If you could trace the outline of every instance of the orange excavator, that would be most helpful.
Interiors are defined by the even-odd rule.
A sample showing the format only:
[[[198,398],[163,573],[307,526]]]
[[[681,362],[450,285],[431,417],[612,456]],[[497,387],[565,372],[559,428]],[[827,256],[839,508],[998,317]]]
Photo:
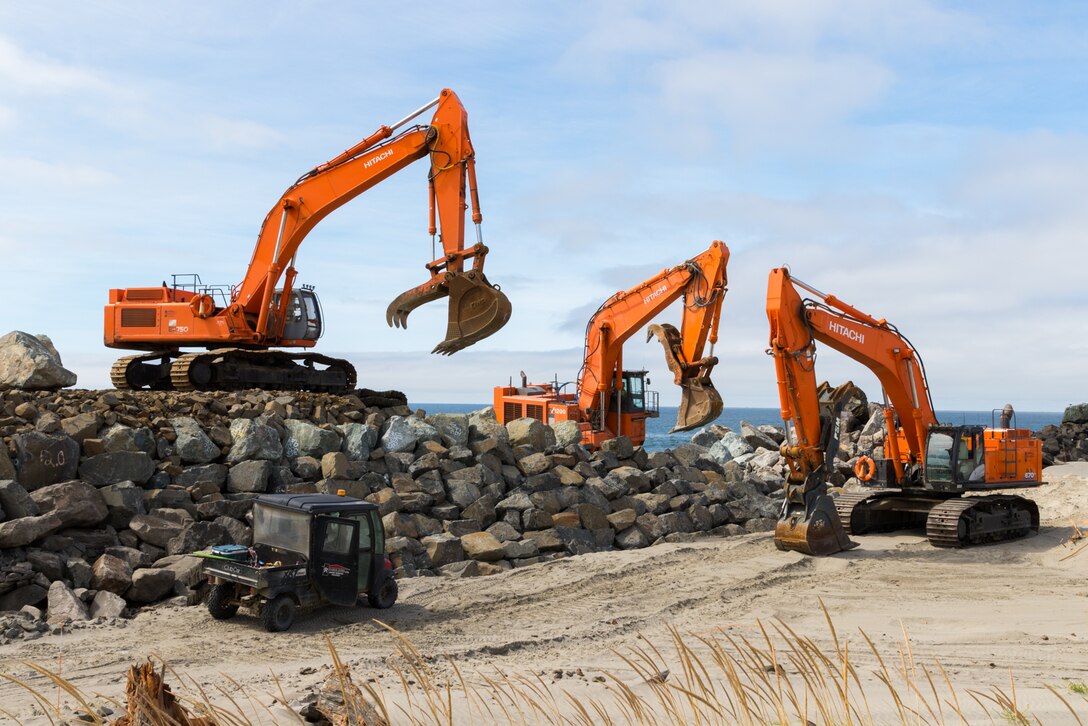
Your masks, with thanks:
[[[917,350],[895,327],[793,277],[785,267],[770,272],[766,305],[770,328],[770,353],[775,362],[782,417],[786,422],[787,440],[780,450],[789,467],[783,509],[774,534],[777,548],[815,555],[830,554],[857,546],[848,535],[924,527],[930,542],[937,547],[956,547],[1015,539],[1039,529],[1039,512],[1035,503],[1023,497],[1000,494],[964,496],[989,490],[1041,485],[1042,461],[1041,440],[1032,437],[1029,429],[1015,428],[1012,406],[1006,406],[993,426],[938,424],[922,362]],[[817,341],[861,363],[876,375],[884,390],[884,459],[859,458],[854,472],[868,486],[862,492],[845,492],[833,500],[827,492],[827,481],[838,449],[841,407],[854,389],[852,382],[831,390],[826,384],[817,387],[814,367]],[[814,296],[802,298],[798,288]]]
[[[723,402],[709,377],[718,360],[712,353],[717,340],[722,302],[726,291],[729,250],[721,241],[714,241],[706,251],[680,265],[670,268],[626,291],[617,293],[602,304],[587,324],[584,360],[578,379],[576,393],[564,393],[558,382],[529,385],[523,372],[521,386],[501,386],[494,388],[494,411],[500,424],[526,416],[548,423],[578,421],[584,445],[596,449],[603,441],[623,435],[639,446],[645,439],[645,419],[658,416],[657,393],[646,389],[646,370],[623,370],[622,355],[624,342],[679,298],[684,298],[681,330],[669,324],[649,325],[647,341],[655,335],[664,347],[667,364],[683,394],[674,431],[688,430],[711,422],[721,414]],[[711,345],[710,356],[702,356],[708,337]]]
[[[409,313],[421,305],[449,296],[447,336],[432,352],[452,354],[496,332],[508,321],[512,305],[498,287],[490,284],[482,271],[488,248],[482,243],[474,150],[469,137],[466,111],[455,93],[447,88],[435,99],[391,126],[384,126],[354,146],[303,175],[283,193],[264,219],[244,280],[234,287],[204,285],[198,275],[174,275],[170,285],[110,290],[105,312],[105,343],[108,347],[151,351],[118,359],[110,374],[115,386],[122,389],[212,390],[258,388],[345,392],[355,387],[355,368],[347,361],[312,353],[295,353],[271,348],[312,348],[323,332],[322,309],[312,286],[296,286],[296,255],[305,236],[329,213],[418,160],[429,158],[430,236],[439,233],[444,254],[426,265],[430,279],[394,299],[386,311],[388,325],[405,327]],[[466,195],[470,197],[477,244],[465,248]],[[408,124],[431,108],[436,108],[429,124]],[[181,347],[204,348],[202,352],[181,353]]]

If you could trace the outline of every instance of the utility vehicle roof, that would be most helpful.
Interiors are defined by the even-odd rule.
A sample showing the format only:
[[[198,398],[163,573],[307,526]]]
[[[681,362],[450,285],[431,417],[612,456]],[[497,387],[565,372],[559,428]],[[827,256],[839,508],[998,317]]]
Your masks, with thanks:
[[[379,509],[377,505],[357,498],[324,494],[270,494],[259,496],[256,501],[281,508],[299,510],[313,514],[319,514],[332,512],[353,513]]]

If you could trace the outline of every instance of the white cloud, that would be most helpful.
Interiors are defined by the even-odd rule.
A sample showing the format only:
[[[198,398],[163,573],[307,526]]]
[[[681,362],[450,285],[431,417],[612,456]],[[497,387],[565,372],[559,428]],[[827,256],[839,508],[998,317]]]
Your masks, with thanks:
[[[956,202],[988,216],[996,223],[1004,224],[1015,219],[1034,223],[1052,223],[1060,219],[1088,222],[1088,205],[1083,204],[1088,195],[1088,137],[1082,134],[1060,134],[1044,130],[1034,130],[1022,134],[982,133],[976,142],[977,151],[954,180],[954,185],[950,192]]]
[[[880,98],[892,80],[893,72],[874,60],[860,55],[797,55],[742,50],[706,52],[660,63],[655,72],[666,108],[674,118],[685,119],[693,126],[704,124],[714,127],[723,120],[727,133],[733,136],[733,145],[743,149],[753,145],[796,146],[810,147],[826,134],[828,127],[841,123]]]
[[[746,50],[759,49],[770,52],[813,53],[833,47],[883,53],[951,42],[962,43],[987,35],[980,20],[966,13],[944,9],[923,1],[905,3],[894,0],[810,0],[798,3],[777,3],[760,0],[681,0],[669,3],[613,0],[596,3],[597,13],[578,17],[583,32],[569,45],[559,60],[559,69],[581,80],[608,81],[613,73],[638,67],[638,59],[657,57],[681,58],[715,49]]]
[[[281,141],[285,138],[284,134],[266,125],[257,122],[241,119],[232,119],[215,116],[205,116],[198,119],[199,136],[203,137],[211,148],[219,151],[240,149],[251,150],[265,148]]]
[[[896,0],[810,0],[798,3],[776,3],[759,0],[684,0],[669,6],[685,26],[698,33],[743,41],[749,44],[785,48],[814,47],[830,42],[886,50],[890,48],[942,42],[954,38],[961,42],[965,35],[976,32],[977,21],[963,13],[947,10],[925,1],[903,2]]]
[[[71,92],[104,91],[111,91],[113,87],[93,71],[73,64],[68,64],[37,54],[27,53],[6,38],[0,37],[0,88],[6,88],[41,94],[62,94]]]
[[[103,185],[117,180],[110,172],[92,166],[59,162],[51,162],[27,158],[0,157],[0,178],[6,179],[4,184],[14,183],[23,184],[28,183],[82,187]]]

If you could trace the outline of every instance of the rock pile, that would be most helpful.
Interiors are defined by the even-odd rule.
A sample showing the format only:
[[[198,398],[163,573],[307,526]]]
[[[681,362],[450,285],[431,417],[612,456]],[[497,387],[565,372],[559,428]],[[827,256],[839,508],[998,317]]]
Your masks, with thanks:
[[[530,418],[498,425],[490,408],[470,415],[412,413],[401,394],[363,391],[348,396],[252,391],[224,394],[68,390],[48,392],[0,391],[0,612],[41,606],[49,623],[114,617],[153,602],[196,603],[202,598],[199,560],[188,554],[216,543],[250,544],[252,534],[246,518],[254,498],[264,492],[334,492],[338,490],[379,504],[398,576],[486,574],[567,555],[689,538],[699,531],[726,535],[772,528],[783,482],[774,429],[712,430],[672,452],[648,453],[620,437],[592,455],[577,443],[578,429],[548,427]]]
[[[1044,465],[1080,461],[1088,461],[1088,403],[1067,406],[1060,426],[1049,425],[1042,428],[1037,434],[1043,441]]]
[[[72,622],[108,621],[153,603],[196,604],[204,595],[200,560],[189,553],[220,543],[251,544],[252,533],[247,518],[254,498],[265,492],[344,492],[378,504],[387,533],[387,548],[399,578],[418,575],[475,576],[572,555],[687,540],[701,533],[723,536],[772,529],[781,503],[785,466],[777,451],[785,436],[780,428],[742,424],[738,432],[712,425],[672,451],[648,453],[621,436],[592,454],[579,444],[577,427],[548,427],[530,418],[499,425],[490,408],[467,415],[412,413],[401,393],[360,391],[348,396],[250,391],[220,394],[68,390],[47,392],[0,391],[0,610],[24,614],[1,623],[0,637],[24,637]],[[859,454],[880,457],[884,434],[881,408],[858,398],[847,405],[830,485],[849,486]]]

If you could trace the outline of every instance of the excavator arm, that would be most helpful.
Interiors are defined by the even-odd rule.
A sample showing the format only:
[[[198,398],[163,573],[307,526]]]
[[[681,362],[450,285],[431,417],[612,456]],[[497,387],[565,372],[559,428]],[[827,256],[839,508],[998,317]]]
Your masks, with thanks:
[[[792,440],[787,440],[781,451],[789,467],[783,511],[776,529],[776,545],[781,549],[796,550],[811,554],[830,554],[855,546],[847,537],[827,492],[826,481],[838,442],[838,418],[842,403],[849,398],[853,383],[831,390],[818,388],[814,368],[817,340],[862,364],[877,376],[891,405],[885,408],[888,437],[897,478],[902,480],[904,461],[913,465],[921,461],[927,428],[936,422],[923,367],[916,350],[887,320],[877,319],[792,277],[786,268],[777,268],[770,272],[766,308],[770,327],[769,352],[774,357],[782,418],[792,424]],[[900,437],[906,442],[907,452],[897,451]],[[802,299],[798,287],[817,297]],[[895,417],[903,424],[897,427]]]
[[[426,264],[431,279],[397,297],[387,309],[387,323],[404,328],[409,313],[421,305],[447,296],[451,297],[446,338],[432,352],[451,354],[497,331],[508,321],[512,307],[505,295],[484,276],[483,265],[488,250],[480,238],[481,215],[476,188],[474,154],[467,126],[467,113],[454,92],[445,88],[438,98],[392,126],[381,126],[375,133],[333,159],[309,171],[283,193],[264,219],[244,281],[234,289],[231,311],[240,323],[256,315],[255,333],[260,341],[276,340],[282,332],[285,311],[275,309],[273,293],[282,277],[285,285],[279,303],[285,309],[295,277],[294,259],[305,236],[329,213],[418,160],[429,156],[430,235],[440,234],[444,255]],[[466,190],[472,199],[472,218],[477,227],[477,244],[465,248]],[[393,134],[430,108],[437,108],[429,125],[416,125]],[[472,260],[472,269],[464,269],[467,260]]]
[[[587,325],[585,356],[578,383],[578,405],[591,421],[602,420],[611,394],[621,386],[623,343],[680,297],[684,300],[683,318],[680,331],[671,325],[651,325],[648,337],[656,335],[664,347],[667,365],[674,374],[674,380],[682,389],[682,401],[674,431],[691,429],[713,420],[722,411],[722,401],[710,380],[710,374],[718,359],[712,355],[717,338],[721,307],[727,285],[726,268],[729,256],[728,247],[716,240],[706,251],[682,264],[666,270],[631,289],[615,294],[599,308]],[[707,338],[711,343],[711,355],[702,357]]]

